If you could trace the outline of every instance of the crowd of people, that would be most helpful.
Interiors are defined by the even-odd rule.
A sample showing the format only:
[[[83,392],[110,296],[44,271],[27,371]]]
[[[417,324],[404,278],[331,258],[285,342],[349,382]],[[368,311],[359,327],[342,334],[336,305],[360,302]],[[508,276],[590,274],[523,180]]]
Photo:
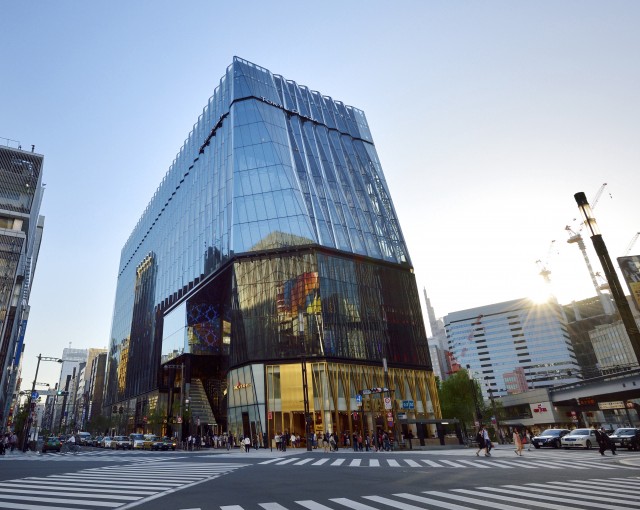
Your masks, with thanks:
[[[0,455],[4,455],[8,452],[10,453],[14,452],[18,445],[18,439],[16,433],[5,433],[0,439]]]

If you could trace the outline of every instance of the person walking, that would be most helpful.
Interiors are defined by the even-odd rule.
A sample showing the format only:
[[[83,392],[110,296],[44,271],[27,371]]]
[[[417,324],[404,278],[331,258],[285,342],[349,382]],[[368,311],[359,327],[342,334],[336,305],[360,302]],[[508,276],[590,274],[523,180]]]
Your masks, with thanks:
[[[604,426],[601,426],[600,430],[595,429],[596,440],[599,446],[599,453],[604,457],[606,449],[611,449],[612,455],[616,455],[616,450],[615,446],[607,434]]]
[[[481,425],[481,426],[476,435],[476,440],[478,444],[478,449],[476,452],[476,456],[479,456],[480,451],[481,451],[485,448],[484,429],[484,425]]]
[[[523,445],[522,441],[522,437],[518,428],[514,428],[513,435],[513,442],[515,446],[515,451],[516,455],[522,456]]]

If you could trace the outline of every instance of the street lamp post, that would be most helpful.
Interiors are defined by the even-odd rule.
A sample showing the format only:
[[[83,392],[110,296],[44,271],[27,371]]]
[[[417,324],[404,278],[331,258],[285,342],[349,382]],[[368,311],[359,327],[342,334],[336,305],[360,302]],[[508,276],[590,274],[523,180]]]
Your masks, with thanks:
[[[42,361],[54,361],[62,364],[63,359],[52,357],[45,357],[40,354],[37,356],[38,360],[34,378],[32,386],[31,392],[28,397],[27,410],[28,414],[28,418],[26,422],[25,429],[23,444],[23,451],[26,452],[28,448],[28,439],[30,432],[31,424],[33,419],[32,414],[32,403],[33,397],[35,393],[35,389],[40,363]]]
[[[493,414],[495,422],[496,435],[499,439],[500,436],[499,431],[499,424],[497,412],[493,393],[494,389],[490,387],[489,382],[489,377],[485,375],[485,379],[487,386],[487,390],[492,407]]]
[[[466,367],[469,377],[471,388],[472,396],[474,404],[475,412],[475,418],[478,422],[478,423],[482,420],[482,416],[477,398],[477,393],[475,381],[471,373],[470,366],[468,363]]]
[[[604,242],[596,221],[592,214],[592,211],[584,192],[578,192],[574,196],[584,220],[584,224],[588,227],[595,250],[599,258],[619,313],[632,345],[637,361],[640,362],[640,333],[633,317],[631,310]]]
[[[179,440],[182,444],[183,411],[184,389],[184,364],[183,363],[179,364],[170,364],[164,365],[164,369],[180,369],[181,373],[181,379],[179,409],[180,427],[178,428],[179,432]]]
[[[304,322],[304,316],[303,312],[299,312],[299,334],[301,339],[303,350],[301,367],[302,371],[303,401],[304,420],[305,424],[306,446],[307,451],[312,451],[313,447],[310,428],[311,426],[310,407],[309,402],[308,381],[307,376],[307,351],[305,339]]]

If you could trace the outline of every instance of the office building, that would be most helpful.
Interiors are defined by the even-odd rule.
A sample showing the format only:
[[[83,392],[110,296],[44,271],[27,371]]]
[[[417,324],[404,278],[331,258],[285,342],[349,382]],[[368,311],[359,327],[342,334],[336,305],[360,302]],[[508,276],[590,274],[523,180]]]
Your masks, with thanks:
[[[605,374],[623,370],[634,369],[638,367],[638,361],[625,326],[620,319],[611,324],[605,324],[597,326],[589,332],[589,336],[593,345],[600,373]],[[640,325],[640,322],[636,316],[636,324]]]
[[[450,313],[445,318],[449,349],[453,354],[456,366],[467,368],[480,384],[484,397],[488,398],[491,391],[495,397],[505,395],[517,384],[523,384],[513,377],[519,367],[524,370],[527,386],[531,389],[546,387],[577,381],[580,376],[579,368],[567,330],[567,325],[560,306],[553,302],[537,304],[527,299],[521,299]]]
[[[236,435],[257,436],[261,442],[279,430],[304,435],[306,409],[312,430],[338,432],[389,427],[388,414],[376,398],[364,403],[372,409],[363,417],[356,398],[361,389],[392,386],[398,399],[415,401],[414,416],[438,417],[439,411],[416,284],[408,253],[364,113],[242,59],[234,58],[123,248],[121,257],[107,364],[106,411],[122,413],[130,429],[143,430],[154,413],[165,412],[168,433],[228,431]],[[194,395],[206,395],[207,416],[194,415],[191,402]]]
[[[12,402],[15,396],[24,345],[24,338],[28,322],[30,294],[44,227],[44,218],[39,213],[44,190],[42,182],[43,156],[34,152],[23,151],[20,147],[11,148],[7,139],[7,146],[0,147],[0,365],[0,430],[3,430],[7,423]],[[29,356],[35,357],[37,353],[30,352]]]
[[[66,395],[57,397],[53,411],[52,429],[60,433],[65,432],[68,426],[75,423],[75,419],[72,419],[75,408],[75,398],[79,375],[82,368],[86,365],[88,354],[88,350],[68,347],[63,349],[58,389],[66,393]]]

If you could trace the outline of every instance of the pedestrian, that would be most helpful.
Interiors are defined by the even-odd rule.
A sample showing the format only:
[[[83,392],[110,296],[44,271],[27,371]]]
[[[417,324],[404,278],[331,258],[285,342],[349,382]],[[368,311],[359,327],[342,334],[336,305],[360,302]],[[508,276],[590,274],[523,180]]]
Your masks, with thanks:
[[[515,446],[515,451],[516,455],[522,456],[523,445],[522,441],[522,437],[518,428],[514,428],[513,435],[513,442]]]
[[[244,446],[245,452],[249,453],[251,448],[251,440],[248,434],[244,439]]]
[[[527,451],[531,451],[532,443],[532,434],[529,429],[525,429],[525,435],[527,442],[528,448],[527,446]]]
[[[476,456],[479,456],[480,451],[481,451],[485,448],[484,437],[483,431],[484,427],[482,424],[476,435],[475,439],[478,445],[478,449],[476,452]]]
[[[604,457],[606,449],[611,449],[612,455],[616,455],[616,448],[613,442],[612,442],[607,434],[604,426],[602,426],[600,430],[595,429],[596,440],[599,446],[599,453]]]
[[[323,444],[323,450],[325,453],[329,451],[329,436],[327,431],[323,436],[322,440]]]
[[[486,427],[483,427],[483,435],[485,446],[485,456],[491,456],[490,452],[492,448],[492,443],[487,430]]]
[[[17,435],[14,433],[10,435],[9,440],[9,444],[10,454],[11,452],[12,454],[17,446]]]

